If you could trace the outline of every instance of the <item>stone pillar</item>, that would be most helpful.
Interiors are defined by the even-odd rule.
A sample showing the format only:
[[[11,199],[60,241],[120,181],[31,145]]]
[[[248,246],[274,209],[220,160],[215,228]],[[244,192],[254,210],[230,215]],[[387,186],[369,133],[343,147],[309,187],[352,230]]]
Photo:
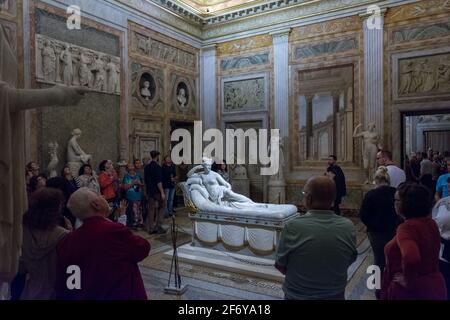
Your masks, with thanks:
[[[371,15],[362,15],[364,35],[364,73],[365,77],[364,81],[365,85],[364,96],[364,119],[365,129],[370,122],[375,122],[377,131],[379,132],[381,137],[384,137],[384,81],[383,72],[384,42],[383,38],[384,32],[384,17],[385,9]]]
[[[280,137],[283,138],[289,136],[289,35],[291,28],[271,33],[273,37],[274,63],[274,115],[275,124],[274,128],[280,130]]]
[[[216,85],[217,81],[216,76],[216,46],[214,45],[201,48],[201,66],[200,64],[201,80],[201,118],[203,122],[203,130],[217,127],[216,118],[217,120],[217,110],[216,95],[217,89]]]

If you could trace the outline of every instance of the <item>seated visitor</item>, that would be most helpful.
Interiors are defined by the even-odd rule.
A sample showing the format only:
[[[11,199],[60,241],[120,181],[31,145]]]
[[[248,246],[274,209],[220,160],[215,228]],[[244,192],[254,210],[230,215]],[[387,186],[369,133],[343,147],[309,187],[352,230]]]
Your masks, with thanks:
[[[276,256],[276,268],[286,275],[283,287],[286,300],[305,300],[309,299],[328,300],[345,300],[345,290],[347,283],[347,271],[350,265],[355,261],[357,256],[356,243],[356,228],[349,219],[336,215],[331,209],[336,193],[336,187],[334,181],[327,176],[311,178],[306,184],[303,192],[304,196],[303,204],[309,210],[304,216],[300,216],[288,222],[282,232]]]
[[[83,222],[82,226],[67,236],[58,247],[57,288],[57,299],[74,300],[146,300],[147,296],[139,268],[137,264],[148,256],[150,249],[150,244],[143,238],[135,235],[125,226],[111,221],[105,218],[109,213],[109,206],[105,199],[86,188],[80,188],[69,198],[68,207],[75,216]],[[81,271],[81,289],[71,290],[66,285],[68,279],[67,268],[72,265],[77,265]]]
[[[447,292],[444,279],[439,269],[439,255],[441,239],[438,226],[431,216],[432,202],[427,188],[417,184],[407,183],[400,185],[395,195],[395,211],[406,221],[398,227],[395,237],[385,245],[386,266],[382,280],[381,299],[386,300],[404,300],[408,299],[419,300],[437,300],[446,299]]]
[[[24,214],[23,221],[23,235],[22,254],[20,259],[19,274],[27,274],[25,285],[20,299],[25,300],[44,300],[55,299],[55,289],[57,258],[57,246],[63,238],[67,236],[71,229],[71,223],[65,220],[66,224],[65,228],[59,226],[61,218],[64,199],[62,192],[52,188],[45,188],[34,193],[31,199],[29,210]]]

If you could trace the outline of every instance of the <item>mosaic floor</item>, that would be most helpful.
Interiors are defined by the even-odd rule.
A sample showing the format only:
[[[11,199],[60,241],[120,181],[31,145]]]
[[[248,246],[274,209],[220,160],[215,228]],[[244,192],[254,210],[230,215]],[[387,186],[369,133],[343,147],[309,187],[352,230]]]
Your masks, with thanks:
[[[221,270],[209,267],[205,267],[183,262],[179,262],[182,279],[182,283],[188,285],[188,290],[181,296],[164,294],[164,289],[168,283],[171,261],[170,257],[164,254],[171,249],[171,238],[169,233],[165,235],[151,235],[139,230],[138,234],[149,240],[152,246],[150,255],[140,265],[141,271],[146,289],[150,300],[238,300],[242,299],[253,300],[264,300],[283,299],[282,283]],[[372,261],[372,254],[364,231],[364,227],[358,218],[349,218],[355,223],[357,230],[358,252],[360,253],[357,260],[349,269],[349,281],[346,292],[347,299],[354,300],[375,300],[374,292],[367,289],[366,284],[366,268]],[[191,224],[187,216],[187,211],[179,210],[175,216],[179,227],[178,246],[190,242],[192,231]],[[167,228],[171,221],[167,220]]]

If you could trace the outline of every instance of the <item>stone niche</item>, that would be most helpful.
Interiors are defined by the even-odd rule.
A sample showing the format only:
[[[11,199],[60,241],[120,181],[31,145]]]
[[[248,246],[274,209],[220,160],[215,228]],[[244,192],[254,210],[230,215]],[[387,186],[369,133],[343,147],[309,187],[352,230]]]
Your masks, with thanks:
[[[78,128],[82,130],[82,135],[78,142],[84,151],[93,156],[92,163],[94,170],[98,171],[98,165],[102,160],[109,159],[115,162],[120,161],[121,143],[120,133],[121,127],[121,72],[120,52],[122,34],[118,31],[91,21],[84,19],[82,29],[74,32],[67,32],[65,12],[52,7],[39,4],[32,12],[34,17],[32,24],[31,38],[34,45],[32,56],[32,68],[31,72],[35,87],[43,88],[50,87],[56,83],[65,83],[64,71],[60,65],[58,70],[58,62],[68,63],[68,69],[72,61],[72,77],[68,77],[71,81],[70,85],[85,85],[91,88],[92,92],[87,95],[77,107],[53,107],[42,109],[36,113],[37,159],[42,169],[46,168],[50,160],[48,145],[52,142],[57,142],[59,146],[58,152],[59,164],[56,170],[60,171],[65,163],[67,146],[73,129]],[[48,62],[55,62],[46,71],[47,76],[52,75],[51,79],[44,77],[42,47],[45,41],[47,45]],[[81,83],[80,72],[83,63],[86,73],[89,83]],[[113,79],[109,78],[111,72],[117,72]],[[69,51],[64,54],[64,46],[67,46]]]
[[[196,116],[197,112],[196,85],[195,80],[189,77],[172,73],[171,76],[171,83],[172,87],[171,98],[172,105],[171,112],[175,113],[179,113],[192,115]]]
[[[133,108],[137,111],[162,111],[163,109],[164,92],[165,88],[164,83],[164,75],[163,70],[145,65],[137,62],[131,62],[131,81],[132,85],[131,90],[131,94],[133,101]],[[142,109],[143,106],[146,110]]]

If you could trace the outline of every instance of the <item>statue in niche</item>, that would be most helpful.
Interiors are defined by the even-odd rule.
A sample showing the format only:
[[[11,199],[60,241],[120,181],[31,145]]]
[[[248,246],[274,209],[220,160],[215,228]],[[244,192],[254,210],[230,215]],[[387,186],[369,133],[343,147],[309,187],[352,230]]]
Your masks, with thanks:
[[[43,44],[42,53],[41,52],[42,58],[42,68],[44,79],[45,81],[50,82],[55,82],[56,74],[56,58],[55,51],[49,40],[44,40]]]
[[[442,60],[438,67],[437,72],[437,86],[439,90],[443,91],[447,88],[449,88],[450,80],[450,61],[448,61]]]
[[[57,155],[57,151],[59,146],[57,142],[51,142],[48,144],[50,159],[50,161],[47,167],[48,176],[51,178],[59,176],[56,170],[56,168],[59,164],[59,160]]]
[[[92,74],[90,69],[88,65],[89,65],[91,61],[90,60],[88,56],[83,52],[82,52],[80,56],[80,62],[79,77],[80,85],[83,86],[87,87],[91,87],[92,79]]]
[[[94,84],[93,86],[95,90],[104,91],[105,91],[105,68],[104,63],[99,55],[97,55],[94,62],[91,70],[94,75]]]
[[[0,24],[0,56],[2,60],[0,68],[0,143],[2,150],[0,154],[0,278],[0,297],[2,293],[3,283],[10,283],[17,273],[22,244],[22,218],[27,206],[27,199],[25,183],[25,170],[24,166],[25,160],[24,147],[25,135],[25,124],[23,111],[45,107],[58,106],[76,106],[88,91],[84,88],[78,87],[55,86],[49,89],[37,89],[33,90],[17,89],[18,69],[17,57],[5,35],[3,28]],[[0,0],[1,5],[5,0]],[[0,6],[0,11],[4,10]]]
[[[107,78],[107,91],[110,93],[117,93],[119,88],[119,66],[115,63],[111,57],[108,57],[108,62],[106,66]]]
[[[65,45],[64,48],[60,56],[60,60],[63,66],[63,83],[69,86],[72,85],[73,79],[73,67],[72,54],[70,51],[70,47],[67,45]]]
[[[150,90],[150,82],[148,81],[144,81],[144,85],[141,89],[141,94],[144,99],[147,100],[147,101],[152,99],[152,94]]]
[[[92,158],[92,156],[84,152],[80,146],[77,141],[81,136],[82,132],[80,129],[74,129],[72,132],[72,138],[69,140],[67,150],[67,160],[68,164],[71,169],[73,175],[77,175],[80,168],[83,164],[89,164]]]
[[[182,109],[185,109],[187,105],[187,101],[186,92],[184,88],[180,88],[177,98],[178,103]]]
[[[373,122],[368,124],[368,130],[357,133],[362,126],[360,123],[357,127],[356,125],[353,135],[354,138],[363,138],[363,162],[366,178],[365,184],[369,184],[373,179],[373,175],[376,169],[376,156],[379,150],[383,149],[382,148],[380,141],[379,133],[375,130],[377,125]]]

